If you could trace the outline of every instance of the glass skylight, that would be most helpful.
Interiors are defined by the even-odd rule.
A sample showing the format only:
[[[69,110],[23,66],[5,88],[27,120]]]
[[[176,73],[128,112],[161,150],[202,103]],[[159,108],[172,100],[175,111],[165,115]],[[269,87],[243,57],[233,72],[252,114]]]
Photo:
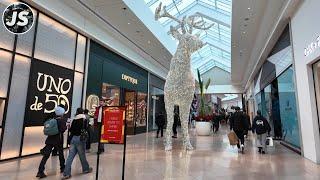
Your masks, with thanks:
[[[231,22],[232,4],[232,0],[144,0],[151,10],[154,13],[160,2],[167,7],[167,11],[172,15],[173,15],[181,20],[183,16],[188,15],[199,14],[203,16],[205,21],[209,24],[216,23],[213,27],[205,31],[201,30],[194,30],[194,33],[200,33],[200,37],[207,45],[193,54],[192,57],[192,68],[195,73],[197,68],[199,68],[201,74],[205,73],[214,67],[218,67],[230,73],[231,71]],[[158,19],[168,33],[171,25],[176,27],[177,23],[172,20],[173,19],[165,18]]]

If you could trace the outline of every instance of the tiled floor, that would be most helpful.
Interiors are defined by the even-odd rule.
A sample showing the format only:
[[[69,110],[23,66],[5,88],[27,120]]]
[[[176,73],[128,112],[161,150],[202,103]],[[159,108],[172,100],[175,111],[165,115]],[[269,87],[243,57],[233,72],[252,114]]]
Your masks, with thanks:
[[[195,132],[191,130],[192,143],[195,147],[195,151],[185,152],[180,147],[181,143],[181,139],[174,139],[174,148],[172,152],[164,152],[163,147],[163,139],[156,139],[152,133],[133,136],[128,138],[125,180],[214,180],[218,179],[229,180],[229,179],[242,180],[252,179],[255,180],[285,180],[320,179],[320,166],[313,163],[288,150],[281,145],[276,143],[275,148],[269,148],[269,153],[265,155],[259,155],[253,146],[254,142],[250,137],[246,142],[246,153],[243,155],[237,153],[237,149],[229,146],[226,134],[226,127],[218,133],[208,137],[195,136]],[[29,180],[34,179],[41,156],[36,156],[28,158],[6,162],[0,164],[0,180],[16,179]],[[101,157],[99,172],[100,174],[99,179],[110,180],[121,180],[122,158],[122,145],[107,145],[106,152]],[[58,158],[54,157],[48,161],[45,172],[49,175],[47,179],[60,179]],[[95,179],[95,172],[91,174],[85,175],[80,174],[81,167],[77,157],[73,165],[73,175],[72,179],[87,180]],[[89,153],[88,158],[90,163],[95,169],[97,156],[93,153]]]

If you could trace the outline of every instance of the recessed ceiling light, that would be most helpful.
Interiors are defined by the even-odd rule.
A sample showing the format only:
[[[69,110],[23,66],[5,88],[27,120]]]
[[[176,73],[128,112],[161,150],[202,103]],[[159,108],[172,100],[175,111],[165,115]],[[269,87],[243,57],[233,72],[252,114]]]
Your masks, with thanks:
[[[243,35],[244,34],[247,32],[243,31]]]
[[[248,7],[248,11],[249,10],[252,8]]]
[[[128,22],[128,25],[130,25],[130,22]]]

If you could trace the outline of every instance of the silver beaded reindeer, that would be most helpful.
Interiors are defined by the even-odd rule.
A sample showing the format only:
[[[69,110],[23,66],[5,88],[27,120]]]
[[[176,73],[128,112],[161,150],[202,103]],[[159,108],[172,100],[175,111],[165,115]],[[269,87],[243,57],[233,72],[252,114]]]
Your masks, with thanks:
[[[188,123],[191,104],[194,96],[195,86],[195,80],[191,68],[191,54],[204,46],[204,43],[199,38],[199,34],[192,36],[193,28],[197,29],[206,30],[212,27],[214,24],[205,27],[205,22],[202,16],[197,14],[186,17],[185,15],[181,20],[167,13],[166,6],[163,7],[161,2],[155,11],[155,20],[164,17],[172,19],[178,23],[176,27],[171,26],[169,32],[175,39],[179,41],[177,49],[171,60],[170,69],[167,76],[164,91],[164,98],[167,117],[167,125],[165,139],[165,151],[172,151],[172,129],[174,118],[174,107],[175,105],[179,106],[180,119],[183,133],[183,144],[185,149],[192,150],[193,148],[190,141],[188,130]]]

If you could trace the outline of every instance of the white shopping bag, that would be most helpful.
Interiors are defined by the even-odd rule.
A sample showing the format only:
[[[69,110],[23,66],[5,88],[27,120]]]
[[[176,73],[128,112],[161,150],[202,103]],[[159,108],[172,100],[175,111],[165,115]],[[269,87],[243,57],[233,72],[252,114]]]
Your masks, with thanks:
[[[273,138],[271,137],[267,137],[266,141],[266,145],[272,147],[274,145],[273,140]]]

